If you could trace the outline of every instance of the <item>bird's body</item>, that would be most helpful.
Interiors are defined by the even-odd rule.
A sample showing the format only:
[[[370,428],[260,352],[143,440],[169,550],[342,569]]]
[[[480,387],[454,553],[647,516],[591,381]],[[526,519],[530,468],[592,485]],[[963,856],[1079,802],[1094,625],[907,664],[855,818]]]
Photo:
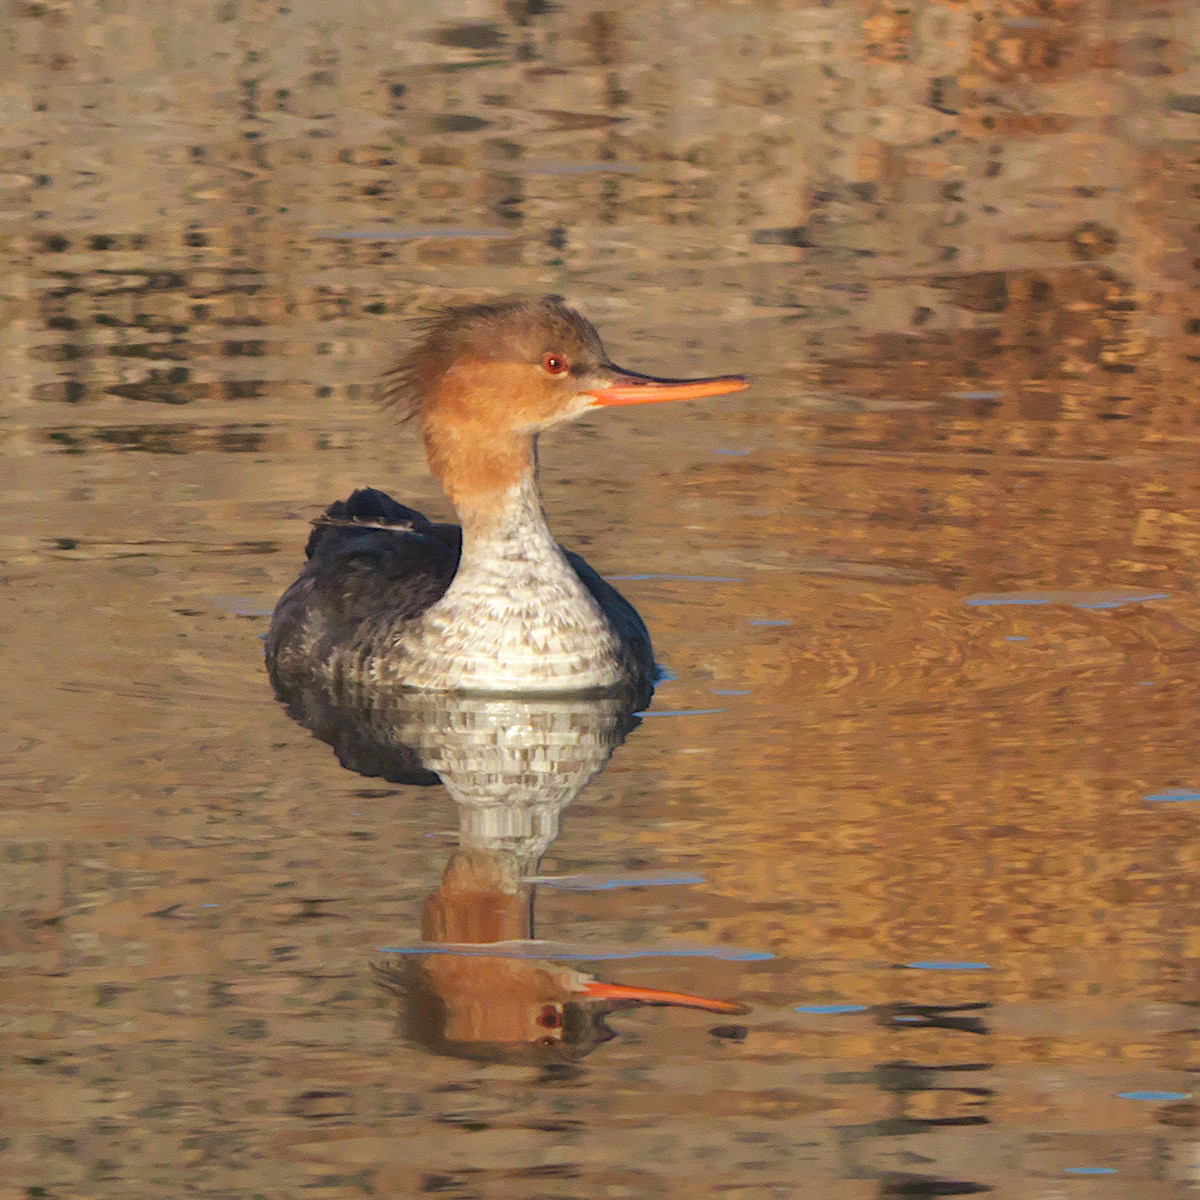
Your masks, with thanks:
[[[608,363],[596,332],[582,317],[553,298],[510,300],[452,310],[433,322],[398,370],[394,393],[409,415],[419,417],[431,466],[456,507],[462,525],[437,524],[374,489],[362,489],[327,509],[309,538],[307,564],[276,607],[267,641],[267,662],[277,686],[321,677],[335,694],[350,697],[377,686],[465,692],[580,693],[631,687],[649,693],[656,671],[648,632],[633,607],[580,558],[561,548],[550,533],[536,486],[536,437],[542,430],[597,406],[718,394],[746,386],[739,377],[670,382],[624,372]]]
[[[654,659],[648,632],[633,606],[580,558],[555,543],[531,488],[464,570],[460,568],[464,533],[460,526],[435,523],[374,489],[363,489],[332,505],[316,524],[308,545],[308,563],[276,607],[268,639],[268,660],[277,682],[319,672],[343,692],[374,683],[432,690],[493,691],[521,693],[601,691],[624,686],[645,693],[653,683]]]

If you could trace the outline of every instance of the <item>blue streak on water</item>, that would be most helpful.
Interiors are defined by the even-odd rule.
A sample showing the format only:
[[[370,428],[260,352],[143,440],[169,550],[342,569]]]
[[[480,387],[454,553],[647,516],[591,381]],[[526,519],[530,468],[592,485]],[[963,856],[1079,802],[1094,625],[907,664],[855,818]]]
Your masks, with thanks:
[[[712,694],[726,696],[741,696],[751,694],[751,689],[712,689]]]
[[[1116,1168],[1108,1167],[1069,1167],[1064,1169],[1064,1174],[1074,1175],[1089,1176],[1110,1175],[1118,1173]]]
[[[411,945],[378,947],[379,952],[413,956],[440,954],[463,957],[483,957],[530,960],[547,960],[600,961],[657,958],[707,958],[725,961],[765,961],[774,958],[772,953],[727,946],[662,945],[636,948],[595,946],[532,940],[516,940],[503,942],[472,944],[416,943]]]
[[[1118,1098],[1141,1101],[1177,1101],[1189,1099],[1192,1093],[1145,1090],[1136,1090],[1116,1094]]]
[[[905,968],[921,970],[991,970],[991,965],[985,962],[960,960],[920,960],[904,964]]]
[[[794,1011],[805,1014],[822,1015],[834,1015],[867,1011],[869,1006],[859,1004],[847,1003],[835,1004],[807,1004],[795,1006]]]
[[[633,714],[639,717],[673,717],[693,715],[707,715],[723,713],[727,710],[723,708],[715,708],[713,709],[687,710],[666,710],[650,711],[644,710]]]
[[[1080,608],[1093,609],[1112,608],[1127,604],[1170,598],[1169,593],[1153,592],[1131,588],[1107,588],[1103,589],[1065,589],[1033,590],[974,594],[965,598],[963,602],[968,606],[1035,605],[1065,604]]]
[[[524,882],[538,884],[563,890],[582,891],[604,891],[629,887],[694,885],[705,882],[705,877],[695,873],[680,871],[644,872],[620,873],[581,873],[558,876],[528,876]]]
[[[1083,609],[1109,609],[1119,607],[1129,603],[1139,603],[1145,601],[1170,598],[1168,593],[1153,593],[1148,595],[1124,599],[1119,599],[1090,602],[1079,602],[1074,605]]]
[[[950,394],[955,398],[971,401],[986,400],[995,400],[1003,398],[1006,394],[1004,391],[961,391]]]
[[[1011,635],[1004,638],[1005,641],[1014,642],[1027,642],[1029,637],[1021,635]]]
[[[748,622],[751,626],[768,627],[775,627],[790,626],[792,622],[786,619],[752,619]]]
[[[714,454],[724,456],[733,456],[740,457],[749,456],[752,451],[745,449],[734,449],[718,448],[713,451]]]
[[[1200,791],[1178,788],[1170,788],[1160,792],[1150,794],[1144,797],[1145,801],[1166,803],[1181,802],[1193,802],[1200,801]]]

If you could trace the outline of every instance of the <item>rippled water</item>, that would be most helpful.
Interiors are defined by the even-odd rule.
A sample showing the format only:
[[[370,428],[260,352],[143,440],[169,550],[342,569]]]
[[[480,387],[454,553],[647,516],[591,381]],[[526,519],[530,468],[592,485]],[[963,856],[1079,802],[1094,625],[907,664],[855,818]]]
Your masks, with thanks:
[[[5,1197],[649,1197],[1179,1197],[1200,1181],[1195,1090],[1200,484],[1195,467],[1200,99],[1194,6],[1006,0],[996,4],[466,4],[34,3],[10,4],[0,42],[0,456],[0,627],[6,658],[0,815]],[[297,570],[310,518],[365,482],[444,515],[415,438],[372,405],[374,382],[401,342],[401,318],[449,297],[561,291],[597,322],[618,362],[661,373],[748,372],[756,386],[740,396],[604,414],[545,439],[542,472],[553,528],[635,600],[671,673],[649,711],[407,711],[382,727],[326,720],[317,739],[272,698],[260,661],[265,615]],[[580,1000],[564,971],[748,1006],[746,1014]]]

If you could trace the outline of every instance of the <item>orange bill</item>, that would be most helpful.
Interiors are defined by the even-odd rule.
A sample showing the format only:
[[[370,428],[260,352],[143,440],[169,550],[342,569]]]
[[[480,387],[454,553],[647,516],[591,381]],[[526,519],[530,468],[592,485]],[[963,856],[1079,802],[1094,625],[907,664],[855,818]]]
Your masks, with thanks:
[[[694,1008],[729,1015],[740,1015],[749,1012],[749,1007],[735,1002],[712,999],[679,992],[591,981],[584,986],[583,993],[591,999],[610,1000]]]
[[[744,376],[736,375],[695,379],[669,379],[646,376],[612,367],[612,381],[604,387],[588,390],[599,406],[627,405],[691,399],[722,395],[742,391],[749,387],[749,382]]]

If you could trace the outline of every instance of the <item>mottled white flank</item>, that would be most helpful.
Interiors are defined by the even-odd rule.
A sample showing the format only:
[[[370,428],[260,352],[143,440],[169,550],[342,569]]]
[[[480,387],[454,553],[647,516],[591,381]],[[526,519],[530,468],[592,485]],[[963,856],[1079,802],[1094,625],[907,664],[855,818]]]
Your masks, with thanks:
[[[631,669],[626,650],[599,606],[551,535],[533,478],[529,477],[504,496],[485,520],[465,517],[463,551],[459,569],[445,595],[419,618],[402,622],[376,639],[369,671],[376,680],[401,682],[408,687],[467,691],[556,692],[612,687],[630,679]]]

